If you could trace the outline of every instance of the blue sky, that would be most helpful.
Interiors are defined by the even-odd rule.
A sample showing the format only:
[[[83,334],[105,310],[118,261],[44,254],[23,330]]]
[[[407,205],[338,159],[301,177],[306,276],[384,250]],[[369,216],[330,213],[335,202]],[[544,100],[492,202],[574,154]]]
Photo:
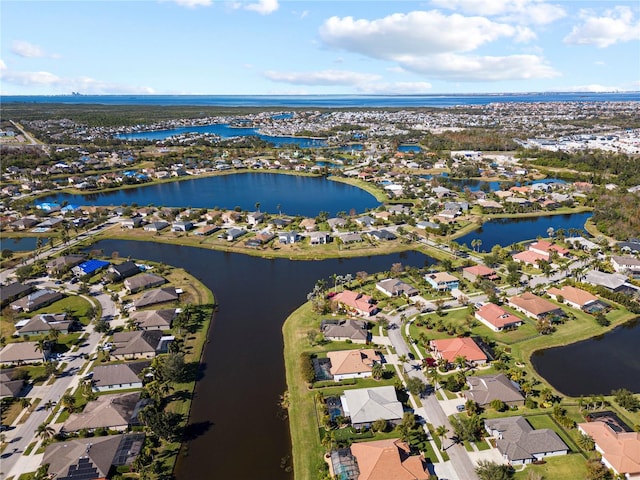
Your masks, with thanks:
[[[2,0],[0,15],[0,91],[3,95],[66,94],[76,91],[85,94],[261,94],[409,94],[640,90],[640,1],[450,0],[401,1],[275,0],[222,1],[218,0],[60,1]]]

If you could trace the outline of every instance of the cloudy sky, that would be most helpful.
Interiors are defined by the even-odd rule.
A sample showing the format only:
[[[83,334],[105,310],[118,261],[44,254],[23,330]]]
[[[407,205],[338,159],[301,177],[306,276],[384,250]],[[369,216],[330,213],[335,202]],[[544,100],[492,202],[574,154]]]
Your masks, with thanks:
[[[105,0],[63,1],[3,0],[0,21],[0,91],[3,95],[66,94],[76,91],[85,94],[409,94],[640,90],[640,1],[452,0],[398,1],[378,0],[343,1],[339,0],[256,0],[234,1],[210,0]]]

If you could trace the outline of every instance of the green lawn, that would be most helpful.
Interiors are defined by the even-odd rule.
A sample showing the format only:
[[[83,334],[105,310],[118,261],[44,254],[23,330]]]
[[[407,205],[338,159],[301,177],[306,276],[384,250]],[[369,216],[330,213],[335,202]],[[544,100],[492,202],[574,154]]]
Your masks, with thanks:
[[[544,464],[540,465],[529,465],[523,470],[515,473],[514,480],[526,480],[529,472],[535,472],[541,475],[543,479],[579,480],[583,480],[587,477],[586,460],[581,454],[570,454],[565,456],[550,457],[546,458]]]

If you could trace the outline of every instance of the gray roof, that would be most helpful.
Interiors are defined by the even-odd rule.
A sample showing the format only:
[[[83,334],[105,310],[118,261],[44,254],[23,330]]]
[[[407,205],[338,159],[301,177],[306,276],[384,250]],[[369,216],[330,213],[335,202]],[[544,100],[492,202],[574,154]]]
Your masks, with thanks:
[[[24,361],[24,362],[43,361],[43,353],[38,351],[36,348],[37,342],[16,342],[14,343],[8,343],[0,352],[0,363],[8,363]]]
[[[92,379],[93,383],[96,387],[103,387],[111,385],[120,385],[124,384],[137,383],[142,381],[139,376],[143,370],[151,364],[148,360],[143,362],[134,362],[118,364],[96,366],[93,370],[93,375]]]
[[[76,266],[84,261],[86,257],[83,255],[74,254],[72,255],[64,255],[53,259],[49,261],[46,265],[48,269],[54,269],[59,270],[59,269],[67,266],[70,267]]]
[[[115,355],[129,355],[142,354],[156,352],[159,346],[162,332],[158,330],[144,330],[146,331],[116,332],[113,336],[113,342],[116,348],[111,352]]]
[[[5,286],[0,286],[0,300],[3,304],[7,301],[17,298],[30,292],[34,290],[34,286],[30,284],[23,284],[19,282],[15,282]]]
[[[611,274],[594,270],[592,270],[586,273],[585,282],[590,284],[603,286],[609,289],[614,290],[618,289],[626,283],[627,279],[624,275],[620,274]]]
[[[48,332],[49,330],[68,331],[73,321],[71,320],[67,320],[66,314],[63,313],[59,314],[39,314],[34,316],[17,331],[21,334],[34,334],[40,332]]]
[[[486,420],[485,424],[492,432],[499,432],[497,435],[496,445],[500,452],[508,457],[509,461],[525,460],[534,458],[535,454],[568,450],[567,446],[553,430],[547,429],[542,429],[534,430],[524,417],[518,416]]]
[[[402,404],[398,400],[394,386],[383,386],[379,387],[349,390],[345,390],[344,395],[344,402],[346,406],[353,424],[370,423],[379,419],[392,420],[398,420],[402,418],[404,413]]]
[[[353,340],[366,340],[368,337],[367,322],[360,320],[343,320],[335,322],[329,321],[324,321],[321,326],[321,330],[326,338],[349,338]]]
[[[134,434],[105,436],[105,437],[80,438],[63,442],[53,443],[46,448],[43,459],[42,464],[49,464],[48,473],[55,476],[56,480],[70,480],[80,478],[76,473],[80,464],[84,471],[93,471],[96,475],[83,478],[102,478],[107,476],[112,465],[118,466],[132,463],[142,449],[145,435],[141,433]]]
[[[141,392],[134,392],[104,395],[100,396],[95,400],[88,403],[85,407],[83,412],[75,414],[71,414],[68,419],[64,422],[63,430],[67,432],[72,432],[84,429],[109,428],[121,428],[137,422],[137,414],[141,406],[141,402],[140,398]],[[143,399],[143,403],[151,399]]]
[[[413,295],[419,292],[416,288],[400,280],[394,279],[386,279],[377,283],[376,286],[394,295],[398,295],[402,294],[409,295]]]
[[[109,266],[109,271],[117,275],[118,278],[124,278],[129,277],[136,274],[140,272],[140,268],[132,261],[126,261],[120,264],[113,264]]]
[[[489,404],[496,399],[501,400],[506,403],[524,401],[524,397],[516,386],[503,374],[494,374],[496,375],[473,376],[466,378],[470,389],[464,392],[465,397],[474,401],[481,406]]]
[[[167,281],[161,276],[155,274],[145,273],[140,273],[124,280],[125,287],[131,291],[138,291],[143,289],[157,286],[161,285]]]
[[[0,398],[11,397],[16,397],[25,386],[25,381],[22,379],[13,379],[13,375],[18,369],[3,369],[0,373]]]
[[[173,301],[178,301],[179,296],[174,287],[166,287],[164,288],[156,289],[145,292],[141,297],[134,301],[134,307],[139,308],[151,305]]]
[[[25,311],[32,311],[61,299],[64,296],[59,292],[47,289],[40,289],[12,303],[12,308],[17,309],[21,309]]]
[[[176,309],[164,309],[160,310],[150,310],[134,312],[129,316],[139,328],[144,329],[158,327],[165,329],[169,329],[176,315]]]

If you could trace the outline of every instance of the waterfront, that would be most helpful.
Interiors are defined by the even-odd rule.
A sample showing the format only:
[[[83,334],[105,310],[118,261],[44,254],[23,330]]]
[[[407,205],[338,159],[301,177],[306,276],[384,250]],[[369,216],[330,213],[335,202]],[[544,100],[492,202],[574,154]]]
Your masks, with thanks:
[[[277,405],[279,395],[286,389],[281,328],[285,319],[306,300],[306,296],[320,278],[329,281],[331,274],[343,275],[348,273],[388,271],[394,263],[420,268],[433,263],[432,259],[418,252],[406,252],[390,255],[305,262],[280,259],[267,260],[255,257],[170,245],[128,241],[102,241],[90,248],[103,250],[104,255],[110,256],[116,251],[120,256],[161,262],[186,269],[213,291],[219,310],[214,317],[201,367],[201,377],[197,384],[189,422],[195,438],[189,437],[184,446],[189,456],[179,456],[176,472],[177,479],[204,478],[226,478],[254,480],[258,471],[260,478],[291,480],[292,475],[280,468],[280,461],[290,455],[290,441],[287,423]],[[247,462],[247,449],[252,453]]]
[[[299,215],[315,217],[322,211],[327,211],[332,217],[341,211],[349,212],[352,208],[355,212],[360,213],[380,205],[373,195],[361,189],[343,183],[331,181],[321,177],[259,173],[243,173],[237,174],[212,176],[151,185],[94,194],[71,194],[61,193],[41,198],[37,203],[48,202],[99,205],[107,206],[132,205],[176,206],[198,208],[214,208],[233,209],[239,206],[242,210],[251,211],[256,210],[256,203],[260,203],[260,210],[274,214]]]
[[[537,372],[559,391],[564,394],[575,397],[583,395],[610,395],[613,389],[625,388],[633,392],[640,392],[640,357],[637,353],[637,349],[640,344],[640,319],[636,319],[603,335],[572,344],[538,351],[531,358],[532,363]]]

